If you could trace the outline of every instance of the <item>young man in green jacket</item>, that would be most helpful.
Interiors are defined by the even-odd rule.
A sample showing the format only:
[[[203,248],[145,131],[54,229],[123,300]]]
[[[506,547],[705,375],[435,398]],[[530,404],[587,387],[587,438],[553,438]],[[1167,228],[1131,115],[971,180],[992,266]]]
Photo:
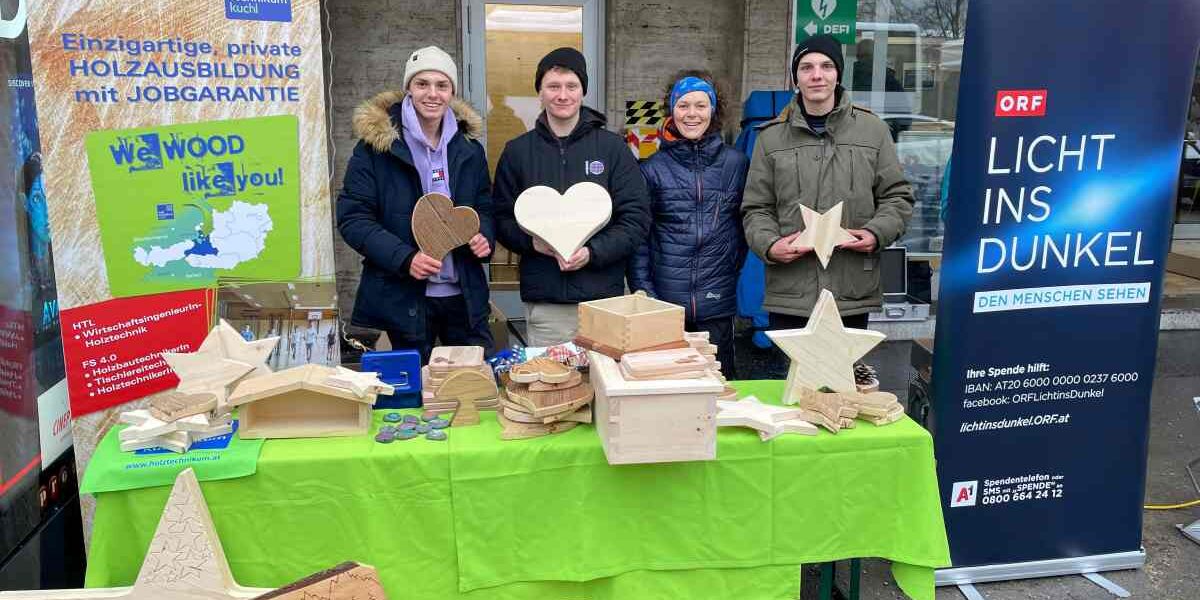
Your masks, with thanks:
[[[791,62],[793,82],[799,92],[778,118],[762,128],[753,151],[742,207],[743,223],[749,246],[766,264],[766,282],[763,308],[769,313],[771,329],[803,328],[822,289],[828,289],[835,295],[845,326],[866,329],[870,311],[881,306],[878,252],[902,236],[912,212],[913,192],[902,171],[887,124],[869,111],[850,104],[850,95],[840,84],[844,64],[840,44],[830,35],[813,36],[798,45]],[[856,238],[839,246],[833,253],[826,269],[822,268],[812,248],[791,246],[802,230],[801,204],[823,214],[843,202],[841,226]]]

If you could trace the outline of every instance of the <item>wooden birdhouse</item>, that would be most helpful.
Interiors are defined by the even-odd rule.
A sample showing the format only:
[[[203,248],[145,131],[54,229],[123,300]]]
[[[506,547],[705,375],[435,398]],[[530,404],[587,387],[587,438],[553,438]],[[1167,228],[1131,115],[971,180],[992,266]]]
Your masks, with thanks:
[[[589,352],[591,383],[595,392],[595,424],[609,464],[651,463],[716,459],[716,400],[725,388],[719,379],[708,373],[693,379],[670,379],[626,380],[615,360],[596,352]]]
[[[584,339],[588,346],[595,344],[613,348],[620,352],[629,352],[667,346],[684,346],[684,307],[648,297],[642,291],[634,294],[580,303],[578,307],[579,325],[579,337]]]
[[[238,385],[229,399],[231,405],[238,408],[240,423],[238,434],[243,439],[326,437],[358,435],[369,433],[376,394],[356,392],[353,388],[339,383],[338,369],[310,364],[243,381]]]

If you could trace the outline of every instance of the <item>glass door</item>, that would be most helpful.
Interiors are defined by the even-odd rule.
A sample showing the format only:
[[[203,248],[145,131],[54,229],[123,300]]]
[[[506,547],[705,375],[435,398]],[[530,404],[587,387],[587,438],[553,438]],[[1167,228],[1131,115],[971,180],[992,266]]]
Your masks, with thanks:
[[[464,95],[485,117],[485,143],[490,172],[493,176],[506,142],[533,128],[541,109],[534,82],[538,62],[545,54],[558,47],[572,47],[582,52],[587,60],[589,85],[583,104],[604,113],[603,0],[557,0],[488,2],[484,0],[463,0],[463,27],[466,85]],[[519,257],[502,247],[496,247],[489,269],[489,281],[493,290],[516,290],[519,284],[518,271]]]

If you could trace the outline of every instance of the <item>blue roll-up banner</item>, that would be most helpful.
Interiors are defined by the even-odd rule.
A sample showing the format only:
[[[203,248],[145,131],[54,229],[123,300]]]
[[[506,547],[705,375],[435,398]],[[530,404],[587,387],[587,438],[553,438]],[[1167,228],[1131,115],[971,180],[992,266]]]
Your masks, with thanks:
[[[1010,0],[970,3],[966,32],[937,323],[933,428],[953,569],[1127,554],[1140,554],[1150,401],[1159,325],[1163,274],[1171,236],[1185,127],[1200,38],[1200,3],[1196,0],[1078,0],[1074,1]],[[1115,568],[1141,564],[1082,560],[1079,572],[1107,564]],[[1020,578],[1020,570],[994,571]],[[1051,574],[1043,567],[1026,574]]]

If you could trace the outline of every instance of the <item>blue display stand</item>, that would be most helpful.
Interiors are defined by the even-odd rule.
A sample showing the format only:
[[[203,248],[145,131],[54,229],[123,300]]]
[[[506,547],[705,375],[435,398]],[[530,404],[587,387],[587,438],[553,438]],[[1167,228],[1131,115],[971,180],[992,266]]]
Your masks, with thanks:
[[[772,344],[763,332],[770,327],[767,313],[761,309],[764,296],[765,280],[765,268],[759,257],[748,252],[738,280],[737,294],[738,315],[750,319],[754,328],[753,343],[760,348],[769,348]],[[776,118],[793,97],[792,91],[754,91],[749,96],[743,106],[742,130],[736,141],[735,146],[747,155],[751,155],[760,127]]]
[[[413,350],[393,350],[395,351],[369,352],[363,354],[361,363],[362,371],[378,373],[381,380],[395,388],[392,396],[382,395],[378,396],[374,409],[418,408],[422,406],[421,393],[421,363],[419,351]]]

